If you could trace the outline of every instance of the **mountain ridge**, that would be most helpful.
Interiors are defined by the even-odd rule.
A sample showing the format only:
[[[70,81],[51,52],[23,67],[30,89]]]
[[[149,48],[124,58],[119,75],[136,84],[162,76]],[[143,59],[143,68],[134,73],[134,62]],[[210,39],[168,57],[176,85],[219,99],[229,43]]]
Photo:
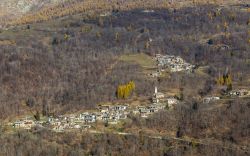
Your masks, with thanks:
[[[226,1],[220,0],[209,2],[202,0],[189,0],[185,1],[181,0],[168,0],[170,1],[154,0],[151,1],[145,0],[138,1],[130,0],[125,1],[123,0],[65,0],[60,1],[58,0],[10,0],[4,0],[0,5],[0,22],[0,28],[5,27],[22,24],[32,23],[41,21],[45,21],[57,17],[61,17],[78,13],[85,13],[87,12],[121,10],[121,11],[134,9],[139,8],[146,8],[144,9],[151,8],[179,8],[185,6],[192,6],[206,4],[227,5],[248,3],[246,1],[238,0],[230,0]]]
[[[5,23],[11,20],[17,19],[22,17],[22,16],[31,12],[36,12],[40,10],[41,9],[48,7],[52,7],[70,0],[2,0],[1,4],[0,5],[0,25]]]

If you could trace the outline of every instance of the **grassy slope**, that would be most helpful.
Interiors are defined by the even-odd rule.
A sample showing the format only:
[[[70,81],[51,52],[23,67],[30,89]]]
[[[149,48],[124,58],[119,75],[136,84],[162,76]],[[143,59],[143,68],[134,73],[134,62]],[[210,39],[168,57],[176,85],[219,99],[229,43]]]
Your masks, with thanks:
[[[156,63],[153,59],[153,58],[143,53],[138,53],[140,54],[132,54],[122,55],[120,58],[121,61],[130,62],[136,63],[143,67],[144,68],[150,68],[155,67]]]

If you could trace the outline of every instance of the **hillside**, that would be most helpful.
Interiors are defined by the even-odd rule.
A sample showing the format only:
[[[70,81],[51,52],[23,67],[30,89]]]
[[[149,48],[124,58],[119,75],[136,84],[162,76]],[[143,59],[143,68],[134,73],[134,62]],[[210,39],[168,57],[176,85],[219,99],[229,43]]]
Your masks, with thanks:
[[[7,17],[5,24],[12,27],[0,30],[0,142],[0,155],[64,156],[97,155],[132,155],[160,155],[225,156],[237,155],[246,156],[250,153],[249,127],[250,101],[249,96],[230,95],[233,91],[244,90],[250,91],[250,57],[249,6],[246,1],[218,1],[208,4],[204,1],[189,1],[175,0],[173,4],[168,1],[100,0],[45,1],[41,2],[35,1],[3,1],[1,8],[11,5],[7,10],[1,9],[3,17]],[[98,111],[101,104],[106,105],[125,105],[133,108],[127,113],[127,118],[116,124],[99,121],[87,124],[91,126],[90,130],[78,129],[71,129],[67,131],[57,132],[50,128],[49,120],[80,113]],[[170,109],[168,102],[164,101],[165,107],[145,117],[136,113],[137,107],[155,104],[154,97],[155,85],[166,98],[174,99],[179,102]],[[29,118],[38,124],[29,129],[16,128],[14,124]],[[119,88],[127,88],[128,81],[134,83],[133,91],[123,97],[119,96]],[[180,63],[182,68],[188,65],[194,66],[191,70],[173,72],[172,67]],[[171,58],[173,64],[161,66],[156,56]],[[217,97],[216,101],[206,102],[208,97]],[[69,124],[70,120],[64,123]],[[11,14],[13,18],[9,20]]]
[[[209,77],[205,78],[196,88],[192,88],[194,93],[201,89],[205,81],[214,80],[228,67],[233,73],[235,84],[248,86],[249,49],[248,17],[247,12],[237,7],[229,9],[225,7],[218,12],[217,6],[210,6],[203,6],[196,8],[189,7],[181,9],[177,11],[169,10],[158,10],[150,14],[144,13],[140,10],[118,12],[106,17],[90,17],[84,14],[80,14],[60,19],[50,20],[46,22],[24,26],[2,31],[0,35],[1,57],[1,101],[3,101],[1,117],[4,117],[11,112],[14,114],[22,114],[23,109],[27,109],[24,104],[26,100],[33,99],[36,103],[38,108],[45,104],[55,106],[53,113],[59,112],[70,108],[75,109],[79,107],[92,107],[103,101],[115,100],[115,91],[118,84],[134,79],[138,85],[138,89],[137,93],[140,95],[149,95],[152,90],[153,84],[155,80],[148,79],[145,74],[140,74],[144,69],[135,62],[126,63],[122,58],[109,74],[105,74],[114,60],[122,54],[132,53],[146,53],[152,56],[156,53],[170,54],[179,55],[192,64],[196,64],[202,66],[209,66]],[[159,81],[163,87],[174,87],[178,89],[179,83],[174,77],[184,77],[181,79],[192,79],[185,76],[174,75],[172,80],[165,82],[165,80]],[[213,44],[209,44],[203,40],[212,40]],[[202,76],[197,75],[197,79],[202,79]],[[230,48],[225,51],[224,45]],[[147,41],[151,39],[151,44]],[[187,86],[191,83],[187,81]],[[102,74],[106,75],[100,78]]]

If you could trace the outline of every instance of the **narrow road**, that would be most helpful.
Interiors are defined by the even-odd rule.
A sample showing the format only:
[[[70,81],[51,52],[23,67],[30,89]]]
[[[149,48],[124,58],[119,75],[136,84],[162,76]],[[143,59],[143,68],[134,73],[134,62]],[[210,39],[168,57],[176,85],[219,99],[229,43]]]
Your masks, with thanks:
[[[216,140],[197,139],[193,138],[179,138],[171,136],[153,135],[142,135],[143,137],[147,137],[152,139],[167,140],[174,140],[180,142],[185,142],[189,144],[191,143],[192,144],[207,146],[217,146],[224,149],[237,150],[241,150],[246,152],[250,152],[250,148],[247,146],[243,146],[232,144],[230,144],[224,145],[224,143],[220,141]],[[136,136],[137,134],[122,132],[112,132],[112,134],[126,136]],[[108,132],[100,131],[90,130],[89,133],[96,134],[105,134]]]

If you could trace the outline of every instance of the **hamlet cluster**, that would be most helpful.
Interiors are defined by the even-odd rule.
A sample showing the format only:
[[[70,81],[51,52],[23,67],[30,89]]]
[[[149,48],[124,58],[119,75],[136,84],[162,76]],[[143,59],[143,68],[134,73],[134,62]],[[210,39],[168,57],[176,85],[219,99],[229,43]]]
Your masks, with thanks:
[[[82,130],[86,130],[92,127],[92,125],[100,122],[110,124],[116,124],[123,120],[127,119],[129,113],[130,114],[138,115],[141,117],[146,118],[152,114],[161,110],[166,109],[171,109],[180,102],[174,97],[165,97],[165,94],[157,91],[157,87],[155,87],[155,91],[152,97],[152,102],[146,105],[139,105],[134,107],[130,107],[130,106],[126,104],[112,105],[100,105],[97,109],[80,113],[79,114],[61,115],[52,117],[52,116],[40,121],[36,121],[31,117],[26,117],[25,119],[19,120],[8,124],[15,128],[28,129],[35,127],[45,127],[57,132],[62,132],[66,130],[78,129]]]

